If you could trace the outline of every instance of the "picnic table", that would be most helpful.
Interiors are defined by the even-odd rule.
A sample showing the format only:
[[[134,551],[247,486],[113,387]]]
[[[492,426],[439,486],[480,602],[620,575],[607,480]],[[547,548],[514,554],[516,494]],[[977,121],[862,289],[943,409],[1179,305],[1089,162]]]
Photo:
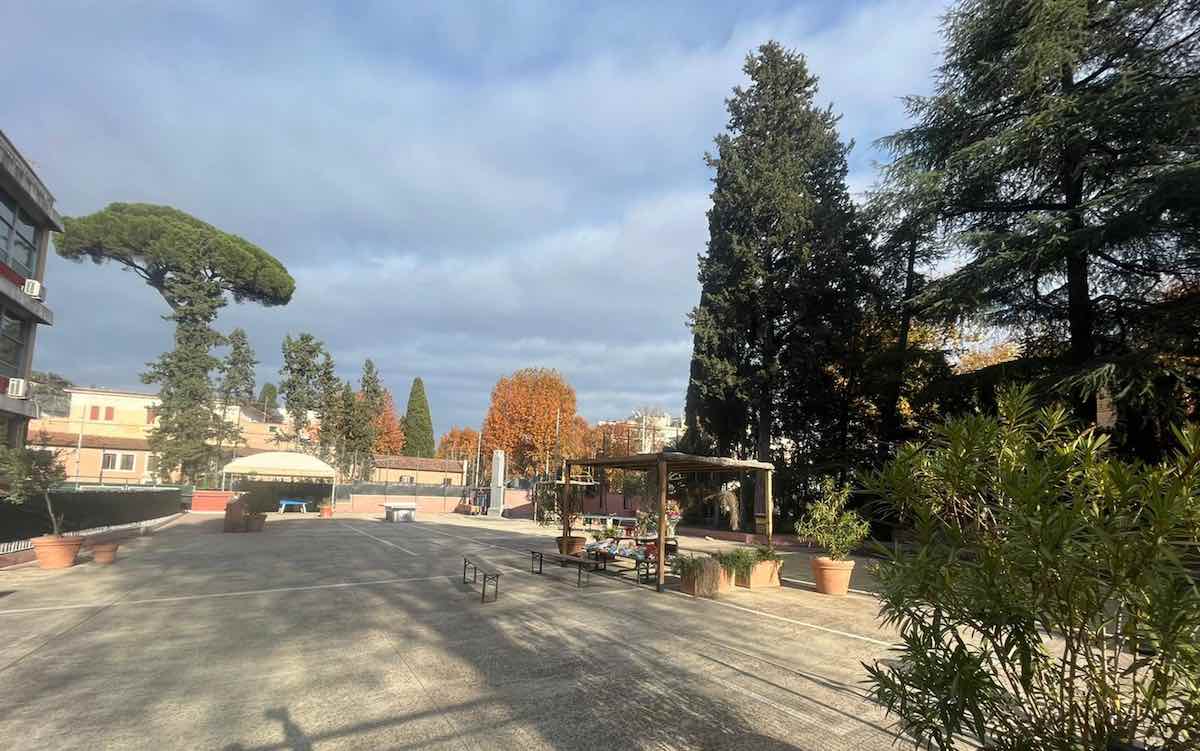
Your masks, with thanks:
[[[417,505],[415,502],[387,502],[378,505],[383,507],[385,511],[385,521],[392,522],[402,521],[409,522],[415,521],[415,516]]]
[[[278,509],[278,513],[284,513],[289,508],[298,508],[300,513],[306,513],[306,501],[298,499],[280,499]]]

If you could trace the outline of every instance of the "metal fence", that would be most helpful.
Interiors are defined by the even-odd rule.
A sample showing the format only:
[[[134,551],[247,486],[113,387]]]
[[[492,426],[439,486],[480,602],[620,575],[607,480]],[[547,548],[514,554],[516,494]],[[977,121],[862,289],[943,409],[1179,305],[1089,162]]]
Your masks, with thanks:
[[[378,495],[420,497],[430,497],[452,499],[461,499],[466,497],[471,488],[457,485],[404,484],[398,483],[357,483],[337,486],[336,499],[348,500],[351,495]]]
[[[180,516],[180,512],[164,516],[130,523],[97,527],[81,530],[64,532],[62,536],[84,536],[104,532],[131,529],[140,529],[156,525]],[[0,555],[9,554],[33,548],[32,539],[25,539],[0,543]]]

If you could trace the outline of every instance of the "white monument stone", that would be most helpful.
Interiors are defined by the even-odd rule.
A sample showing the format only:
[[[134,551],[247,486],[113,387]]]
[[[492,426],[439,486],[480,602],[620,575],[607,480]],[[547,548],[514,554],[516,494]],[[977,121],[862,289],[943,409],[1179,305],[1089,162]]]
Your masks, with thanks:
[[[505,481],[505,456],[503,450],[493,450],[490,497],[487,516],[502,516],[504,509]]]

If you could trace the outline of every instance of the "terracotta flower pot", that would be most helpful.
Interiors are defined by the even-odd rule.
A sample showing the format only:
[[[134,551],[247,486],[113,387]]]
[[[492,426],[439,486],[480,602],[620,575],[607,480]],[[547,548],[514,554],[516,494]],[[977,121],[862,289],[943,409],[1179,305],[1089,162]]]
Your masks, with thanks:
[[[576,536],[564,537],[560,536],[555,539],[561,554],[575,556],[580,555],[584,549],[586,542],[586,538],[581,536]]]
[[[115,562],[116,553],[119,546],[118,542],[101,542],[92,545],[93,557],[93,561],[98,564],[109,565]]]
[[[749,577],[736,576],[736,585],[750,589],[777,588],[781,586],[780,574],[782,569],[782,560],[767,560],[756,563],[750,573]]]
[[[48,535],[32,539],[39,567],[46,569],[58,569],[72,567],[75,563],[78,552],[83,542],[83,538],[76,536],[66,537],[62,536]]]
[[[834,560],[827,557],[816,557],[811,562],[814,579],[817,591],[823,594],[842,596],[848,593],[851,574],[856,562],[852,560]]]
[[[319,508],[319,513],[321,518],[332,518],[333,514],[333,507],[328,505],[324,505]]]

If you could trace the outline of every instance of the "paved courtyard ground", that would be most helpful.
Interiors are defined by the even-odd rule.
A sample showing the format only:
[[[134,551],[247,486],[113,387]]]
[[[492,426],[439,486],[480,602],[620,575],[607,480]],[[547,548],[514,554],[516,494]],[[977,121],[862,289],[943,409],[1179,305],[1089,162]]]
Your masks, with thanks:
[[[273,514],[263,534],[221,534],[220,519],[193,515],[121,548],[117,565],[102,568],[89,560],[61,573],[23,567],[0,572],[0,748],[45,749],[692,749],[900,749],[882,712],[864,698],[862,662],[884,655],[892,637],[875,624],[876,602],[868,595],[826,598],[806,587],[807,565],[794,555],[785,563],[786,588],[769,594],[739,591],[718,601],[700,600],[598,575],[581,591],[569,570],[547,566],[544,577],[529,574],[529,548],[553,550],[552,534],[526,522],[439,517],[392,525],[365,517],[326,519]],[[498,603],[480,604],[478,590],[461,583],[462,555],[484,556],[503,572]],[[716,543],[684,537],[683,547],[710,548]]]

